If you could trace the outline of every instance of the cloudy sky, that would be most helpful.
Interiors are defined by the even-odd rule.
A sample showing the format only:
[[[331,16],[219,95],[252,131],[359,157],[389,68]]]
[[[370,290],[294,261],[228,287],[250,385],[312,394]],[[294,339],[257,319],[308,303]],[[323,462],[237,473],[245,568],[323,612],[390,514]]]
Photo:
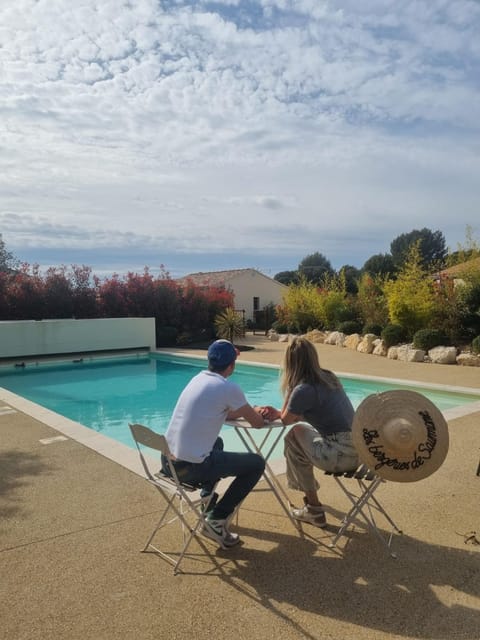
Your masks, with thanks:
[[[174,277],[201,270],[254,267],[269,275],[296,267],[303,257],[318,250],[337,268],[347,263],[359,267],[373,254],[388,252],[392,239],[414,229],[442,230],[451,250],[464,241],[468,225],[478,234],[480,173],[480,2],[472,0],[195,0],[2,0],[0,7],[0,229],[7,248],[21,260],[42,265],[87,264],[98,274],[158,267],[162,262]]]

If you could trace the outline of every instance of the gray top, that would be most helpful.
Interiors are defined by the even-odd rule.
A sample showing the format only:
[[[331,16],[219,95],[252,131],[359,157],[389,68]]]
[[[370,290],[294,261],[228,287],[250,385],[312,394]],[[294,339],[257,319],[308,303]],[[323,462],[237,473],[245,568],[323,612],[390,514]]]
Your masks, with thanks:
[[[323,384],[314,385],[303,383],[294,388],[290,396],[287,408],[291,413],[300,415],[322,435],[330,435],[335,433],[351,431],[354,409],[349,398],[342,387],[332,389]]]

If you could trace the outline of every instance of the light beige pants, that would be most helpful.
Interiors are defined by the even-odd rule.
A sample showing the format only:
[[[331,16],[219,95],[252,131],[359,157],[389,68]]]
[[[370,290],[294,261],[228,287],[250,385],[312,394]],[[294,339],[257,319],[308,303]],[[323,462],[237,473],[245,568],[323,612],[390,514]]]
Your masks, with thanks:
[[[288,486],[292,489],[305,492],[318,490],[319,485],[314,475],[313,466],[325,471],[338,472],[349,471],[356,468],[359,463],[357,454],[352,442],[351,432],[342,432],[327,436],[323,436],[307,422],[299,422],[292,425],[284,440],[284,452],[286,460],[286,473]]]

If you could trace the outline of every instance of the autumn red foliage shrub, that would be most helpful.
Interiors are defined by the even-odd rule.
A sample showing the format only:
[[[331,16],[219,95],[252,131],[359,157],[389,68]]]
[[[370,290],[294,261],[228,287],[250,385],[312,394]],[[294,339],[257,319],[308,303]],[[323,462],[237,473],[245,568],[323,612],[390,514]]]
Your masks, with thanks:
[[[15,272],[0,272],[0,320],[11,320],[113,317],[155,317],[158,336],[166,326],[171,334],[190,338],[202,335],[213,335],[214,318],[220,312],[233,305],[233,294],[221,287],[200,287],[190,282],[181,287],[161,266],[160,274],[154,278],[147,266],[141,274],[131,272],[122,277],[117,274],[101,279],[92,273],[91,267],[74,265],[48,268],[43,275],[37,265],[24,264]]]

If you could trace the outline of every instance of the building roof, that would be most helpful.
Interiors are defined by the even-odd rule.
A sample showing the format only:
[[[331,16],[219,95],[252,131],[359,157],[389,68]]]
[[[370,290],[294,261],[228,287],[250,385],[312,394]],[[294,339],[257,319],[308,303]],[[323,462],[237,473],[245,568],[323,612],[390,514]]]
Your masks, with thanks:
[[[189,274],[177,280],[180,284],[184,284],[188,281],[192,282],[196,285],[201,286],[224,286],[236,277],[249,273],[254,272],[263,277],[273,281],[280,286],[286,286],[252,268],[245,268],[243,269],[238,269],[218,271],[208,272],[200,272]]]
[[[473,271],[480,270],[480,257],[477,257],[462,263],[460,263],[446,269],[441,270],[440,273],[441,276],[454,278],[459,277],[463,274]]]

